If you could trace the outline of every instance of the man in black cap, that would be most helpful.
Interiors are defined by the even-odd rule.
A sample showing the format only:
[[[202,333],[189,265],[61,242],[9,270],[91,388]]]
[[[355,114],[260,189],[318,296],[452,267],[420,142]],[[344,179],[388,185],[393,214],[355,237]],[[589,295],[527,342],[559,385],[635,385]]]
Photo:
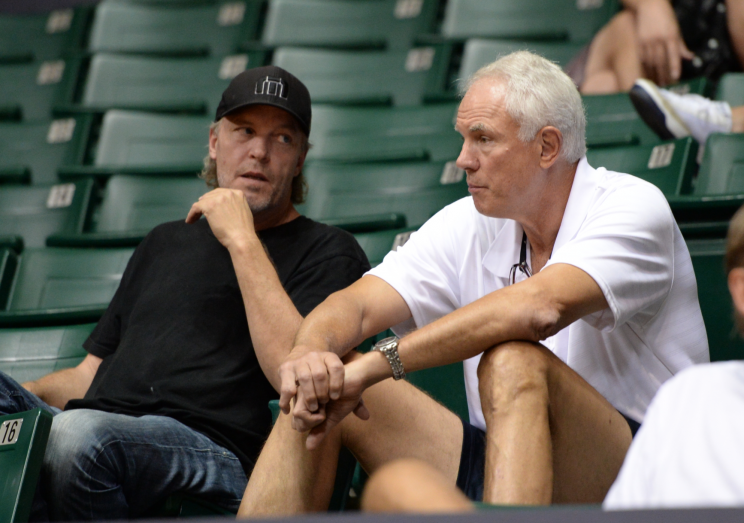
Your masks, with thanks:
[[[202,175],[214,189],[195,202],[185,220],[158,225],[143,241],[133,255],[108,310],[84,345],[89,354],[80,365],[20,386],[0,375],[0,411],[45,407],[56,414],[42,472],[39,498],[45,499],[52,520],[96,520],[141,517],[174,491],[194,495],[236,511],[260,448],[269,431],[271,419],[267,405],[279,384],[277,368],[289,352],[301,319],[330,294],[349,285],[370,268],[364,254],[350,234],[302,217],[292,205],[303,200],[302,168],[308,148],[311,119],[310,94],[298,79],[278,67],[262,67],[239,74],[225,91],[209,134],[209,152]]]

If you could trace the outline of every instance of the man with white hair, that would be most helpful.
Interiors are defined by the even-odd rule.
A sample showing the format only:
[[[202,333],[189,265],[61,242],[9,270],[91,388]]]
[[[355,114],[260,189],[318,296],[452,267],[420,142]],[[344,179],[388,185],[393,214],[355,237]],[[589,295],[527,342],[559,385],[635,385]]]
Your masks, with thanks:
[[[331,295],[303,320],[292,352],[280,368],[282,412],[258,461],[242,501],[240,515],[299,512],[327,507],[340,445],[348,447],[369,473],[398,457],[422,460],[441,473],[445,483],[458,486],[470,499],[505,504],[600,503],[616,476],[637,426],[659,385],[685,367],[710,359],[690,256],[664,196],[657,188],[635,177],[590,167],[585,156],[585,118],[580,96],[571,80],[554,64],[529,52],[516,52],[482,68],[467,83],[454,127],[464,139],[457,165],[466,171],[471,196],[444,208],[385,261],[347,289]],[[470,416],[469,424],[403,380],[406,372],[463,361]],[[350,352],[362,340],[392,326],[400,336],[381,341],[366,355]]]

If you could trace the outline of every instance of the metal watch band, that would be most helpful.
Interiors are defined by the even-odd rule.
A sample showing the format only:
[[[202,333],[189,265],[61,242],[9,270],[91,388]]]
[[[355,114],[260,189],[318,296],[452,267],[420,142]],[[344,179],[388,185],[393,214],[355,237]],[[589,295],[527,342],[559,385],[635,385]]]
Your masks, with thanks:
[[[398,352],[398,346],[399,338],[395,336],[383,339],[375,344],[372,350],[382,352],[386,357],[393,371],[393,376],[395,380],[404,379],[406,375]]]

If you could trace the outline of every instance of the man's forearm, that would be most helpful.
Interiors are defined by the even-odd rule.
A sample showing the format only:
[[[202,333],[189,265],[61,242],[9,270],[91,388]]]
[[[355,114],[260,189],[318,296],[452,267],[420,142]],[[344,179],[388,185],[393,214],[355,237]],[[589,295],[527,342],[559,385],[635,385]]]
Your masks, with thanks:
[[[34,381],[23,383],[22,386],[37,396],[47,404],[58,408],[63,409],[67,402],[73,399],[79,399],[84,397],[90,385],[92,378],[89,380],[83,375],[78,367],[64,369],[53,373]]]
[[[297,351],[331,351],[342,357],[365,339],[363,329],[363,316],[362,311],[358,304],[346,290],[331,295],[325,301],[309,314],[301,326],[294,342]]]
[[[594,280],[584,271],[570,265],[558,264],[547,268],[540,273],[521,283],[498,290],[431,323],[403,338],[398,348],[401,361],[406,372],[435,367],[466,360],[504,342],[515,340],[541,341],[580,318],[607,307],[607,303],[601,290]],[[371,356],[365,355],[360,361],[362,366],[369,366],[371,375],[381,377],[379,360],[373,361]],[[369,382],[371,378],[365,374],[362,381]]]
[[[284,289],[273,265],[259,239],[255,239],[233,246],[229,249],[239,284],[245,308],[252,343],[262,370],[275,389],[279,389],[278,367],[284,360],[291,350],[295,336],[303,318],[299,313]]]

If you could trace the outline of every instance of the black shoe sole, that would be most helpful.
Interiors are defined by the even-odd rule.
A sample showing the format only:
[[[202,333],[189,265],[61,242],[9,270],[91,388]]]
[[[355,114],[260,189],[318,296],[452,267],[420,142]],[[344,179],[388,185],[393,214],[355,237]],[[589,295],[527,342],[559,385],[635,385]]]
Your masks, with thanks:
[[[663,140],[672,140],[676,138],[669,130],[666,125],[666,117],[662,111],[648,93],[642,88],[636,85],[631,88],[629,95],[632,103],[641,119]]]

